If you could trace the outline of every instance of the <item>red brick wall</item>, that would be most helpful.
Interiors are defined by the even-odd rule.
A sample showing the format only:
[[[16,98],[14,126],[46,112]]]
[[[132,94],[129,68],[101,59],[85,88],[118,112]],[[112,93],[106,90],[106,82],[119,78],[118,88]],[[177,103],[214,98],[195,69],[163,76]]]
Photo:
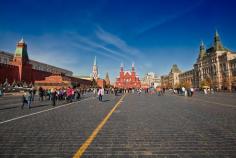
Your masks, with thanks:
[[[33,83],[36,81],[45,80],[45,77],[51,76],[52,74],[53,73],[37,70],[31,68],[33,67],[29,64],[26,64],[22,66],[22,70],[20,70],[18,66],[14,65],[1,64],[0,62],[0,84],[5,82],[6,77],[7,78],[9,83],[11,83],[15,80],[16,81],[20,81],[20,71],[22,74],[21,73],[22,81],[24,81],[28,83]],[[85,79],[80,79],[73,77],[69,77],[73,83],[77,83],[78,84],[82,87],[89,87],[91,84],[92,86],[92,81],[84,80]]]
[[[106,83],[105,80],[101,79],[98,79],[97,82],[97,86],[100,87],[106,88],[105,87]]]
[[[32,82],[42,80],[46,79],[44,78],[47,77],[51,75],[52,75],[52,73],[38,70],[32,69],[32,74],[31,72],[32,78],[31,77]]]
[[[4,83],[7,77],[9,83],[12,83],[15,79],[15,81],[19,81],[20,80],[19,73],[19,68],[18,66],[5,64],[0,63],[0,83]],[[22,76],[22,80],[27,82],[28,83],[33,82],[33,84],[35,80],[44,80],[44,78],[50,76],[51,74],[52,73],[36,70],[30,68],[32,67],[23,67],[24,74]]]
[[[15,80],[18,81],[19,79],[19,70],[18,66],[9,65],[0,63],[0,83],[4,83],[6,78],[7,78],[9,83],[11,83]]]

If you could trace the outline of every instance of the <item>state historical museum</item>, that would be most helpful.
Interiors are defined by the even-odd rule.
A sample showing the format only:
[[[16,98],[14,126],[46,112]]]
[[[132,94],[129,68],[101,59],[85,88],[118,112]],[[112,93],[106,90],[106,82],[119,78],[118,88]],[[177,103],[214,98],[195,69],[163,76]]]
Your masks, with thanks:
[[[116,78],[115,87],[118,88],[127,89],[131,89],[136,88],[134,89],[141,88],[141,81],[140,81],[138,76],[136,74],[135,68],[133,63],[132,66],[132,70],[130,71],[124,71],[123,65],[122,63],[120,69],[120,73],[119,77]]]

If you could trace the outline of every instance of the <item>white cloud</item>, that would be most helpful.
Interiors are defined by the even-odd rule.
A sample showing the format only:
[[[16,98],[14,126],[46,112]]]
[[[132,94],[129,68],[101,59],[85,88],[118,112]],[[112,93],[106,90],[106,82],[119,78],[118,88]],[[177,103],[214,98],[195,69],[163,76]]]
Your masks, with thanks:
[[[130,58],[121,52],[116,51],[106,47],[103,45],[99,43],[94,41],[95,40],[91,40],[78,34],[74,34],[74,38],[75,40],[73,42],[78,45],[84,44],[84,48],[86,44],[87,48],[88,49],[92,50],[99,49],[103,50],[103,51],[102,55],[106,55],[108,57],[112,57],[113,55],[113,58],[122,58],[128,60],[130,60]],[[94,53],[98,52],[100,51],[95,50],[97,51],[94,51]],[[102,53],[98,53],[100,54]]]
[[[100,27],[98,27],[98,30],[96,32],[97,37],[104,42],[108,44],[110,44],[114,46],[123,52],[128,55],[134,56],[139,55],[141,55],[140,51],[137,49],[133,47],[127,45],[127,43],[125,41],[111,33],[107,32]]]

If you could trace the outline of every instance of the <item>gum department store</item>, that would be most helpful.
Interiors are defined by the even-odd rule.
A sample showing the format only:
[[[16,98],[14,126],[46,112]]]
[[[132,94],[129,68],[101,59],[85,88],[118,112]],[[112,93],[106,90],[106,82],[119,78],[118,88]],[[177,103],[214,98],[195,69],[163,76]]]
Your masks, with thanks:
[[[221,42],[220,37],[216,30],[214,38],[213,46],[207,49],[205,47],[203,42],[201,42],[200,47],[199,55],[196,62],[191,70],[185,72],[181,72],[181,71],[176,64],[172,66],[170,73],[167,75],[161,76],[161,85],[166,88],[176,88],[180,86],[187,85],[191,87],[199,88],[204,86],[213,88],[217,90],[221,90],[236,91],[236,54],[230,50],[224,47]]]

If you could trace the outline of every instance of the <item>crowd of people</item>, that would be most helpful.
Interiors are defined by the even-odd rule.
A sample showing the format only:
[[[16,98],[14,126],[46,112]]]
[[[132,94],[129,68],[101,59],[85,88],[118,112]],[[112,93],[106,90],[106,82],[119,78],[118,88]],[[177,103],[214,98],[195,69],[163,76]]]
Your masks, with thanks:
[[[205,94],[205,95],[209,94],[213,94],[217,91],[212,88],[204,88],[198,89],[200,88],[192,88],[194,87],[187,88],[183,87],[181,88],[177,88],[173,89],[173,94],[177,94],[179,95],[192,97],[193,96],[195,92],[199,92]]]
[[[140,94],[143,92],[146,94],[156,94],[159,96],[163,96],[165,93],[166,89],[164,88],[159,87],[155,88],[135,89],[129,88],[131,89],[111,88],[113,87],[104,89],[106,88],[101,87],[89,89],[82,89],[69,87],[65,88],[57,89],[50,88],[52,89],[44,89],[40,86],[37,90],[33,87],[31,87],[25,92],[24,93],[22,97],[22,104],[21,108],[23,109],[25,105],[28,105],[28,108],[31,108],[31,104],[35,101],[35,95],[38,94],[39,101],[50,100],[53,107],[54,106],[55,106],[57,101],[67,100],[65,101],[70,102],[74,100],[79,100],[81,96],[82,95],[88,91],[93,91],[94,95],[97,96],[99,101],[103,101],[103,96],[106,94],[113,94],[116,96],[120,93],[135,93]],[[184,87],[180,88],[172,89],[174,94],[175,94],[192,97],[193,96],[196,89],[192,88],[187,88]],[[209,94],[209,93],[213,94],[215,92],[214,89],[210,89],[204,88],[206,89],[203,89],[204,94]],[[0,96],[3,96],[3,86],[0,86]]]
[[[173,89],[173,93],[175,94],[187,96],[192,97],[194,93],[194,88],[190,87],[192,88],[188,88],[182,87],[183,88],[179,88]]]
[[[76,101],[80,99],[81,95],[82,93],[82,95],[87,92],[87,91],[88,90],[69,87],[66,90],[65,88],[57,89],[52,88],[50,89],[44,89],[41,87],[37,90],[33,87],[28,90],[29,91],[24,92],[23,96],[22,97],[22,104],[21,108],[23,109],[25,105],[28,105],[28,108],[31,108],[31,105],[34,100],[35,102],[35,96],[38,92],[39,100],[40,101],[48,100],[52,102],[52,106],[54,106],[56,105],[56,101],[60,101],[65,100],[68,102],[72,102],[73,100],[77,100]]]

